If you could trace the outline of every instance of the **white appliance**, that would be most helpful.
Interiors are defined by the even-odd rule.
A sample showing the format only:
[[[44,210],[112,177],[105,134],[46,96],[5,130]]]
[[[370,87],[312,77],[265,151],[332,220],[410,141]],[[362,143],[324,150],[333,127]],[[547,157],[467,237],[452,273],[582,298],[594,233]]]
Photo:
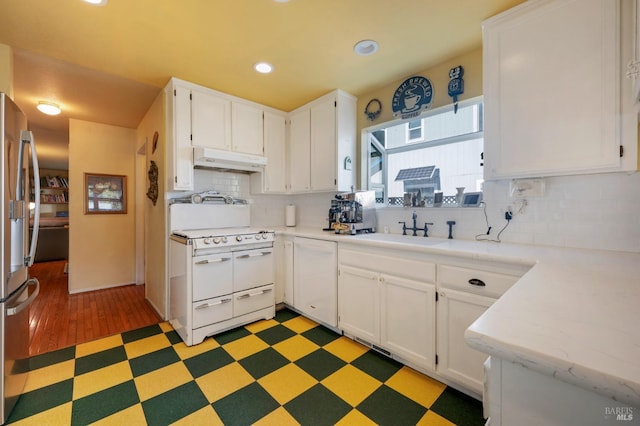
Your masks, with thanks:
[[[36,278],[29,279],[28,267],[33,264],[38,233],[40,202],[39,176],[36,152],[32,134],[28,131],[26,118],[14,102],[5,93],[0,93],[0,133],[4,142],[0,154],[2,205],[1,239],[2,243],[2,284],[0,288],[0,366],[3,379],[0,385],[0,396],[4,402],[0,405],[0,423],[4,424],[23,390],[28,370],[29,354],[29,312],[28,308],[39,292],[39,284]],[[29,156],[31,157],[34,177],[35,201],[33,232],[30,247],[28,238],[29,224]]]
[[[183,340],[189,346],[201,343],[205,337],[262,319],[273,318],[275,314],[275,266],[273,248],[275,234],[272,230],[256,229],[249,227],[250,207],[245,204],[172,204],[169,208],[169,220],[171,232],[169,244],[169,307],[170,323]]]

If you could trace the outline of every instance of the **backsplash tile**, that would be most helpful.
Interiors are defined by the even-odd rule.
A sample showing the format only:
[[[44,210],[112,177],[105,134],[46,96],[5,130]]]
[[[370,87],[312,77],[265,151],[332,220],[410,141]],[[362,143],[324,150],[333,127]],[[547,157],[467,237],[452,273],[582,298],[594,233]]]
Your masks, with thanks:
[[[640,252],[640,173],[601,174],[545,178],[546,192],[544,196],[527,198],[527,204],[519,211],[519,200],[509,197],[509,180],[487,181],[484,185],[487,217],[492,228],[490,237],[495,238],[505,224],[504,213],[509,205],[515,213],[513,219],[501,235],[501,240],[507,242],[565,247],[586,248]],[[251,195],[250,190],[250,180],[247,174],[196,170],[196,185],[198,191],[213,189],[235,196],[248,199],[252,204],[252,225],[257,226],[284,226],[286,204],[295,204],[297,208],[297,226],[304,227],[323,228],[328,225],[327,217],[333,193],[278,195]],[[453,233],[456,239],[473,239],[488,232],[482,208],[416,208],[418,226],[423,226],[425,222],[434,222],[429,228],[429,236],[446,238],[448,234],[447,220],[456,220]],[[378,232],[383,232],[386,225],[390,233],[401,234],[402,228],[398,221],[405,221],[411,226],[413,208],[382,208],[377,210]]]

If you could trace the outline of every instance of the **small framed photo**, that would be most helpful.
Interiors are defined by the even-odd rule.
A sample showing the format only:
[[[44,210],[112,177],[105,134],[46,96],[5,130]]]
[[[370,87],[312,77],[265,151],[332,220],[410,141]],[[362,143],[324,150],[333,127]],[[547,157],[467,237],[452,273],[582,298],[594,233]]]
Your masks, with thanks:
[[[85,214],[127,214],[126,191],[127,176],[122,175],[114,175],[90,173],[84,173],[85,198]]]

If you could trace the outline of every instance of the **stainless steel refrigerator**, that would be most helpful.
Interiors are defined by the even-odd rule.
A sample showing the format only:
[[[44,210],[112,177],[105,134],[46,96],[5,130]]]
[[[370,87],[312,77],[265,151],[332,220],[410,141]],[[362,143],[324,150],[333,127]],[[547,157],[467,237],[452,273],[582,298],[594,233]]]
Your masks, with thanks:
[[[0,190],[2,197],[1,212],[2,270],[2,282],[0,286],[0,368],[3,378],[0,390],[3,403],[0,406],[0,423],[5,423],[12,409],[23,390],[29,367],[29,306],[38,294],[39,286],[37,279],[29,277],[29,268],[33,263],[38,233],[40,204],[39,175],[36,151],[32,133],[28,130],[26,117],[13,101],[5,93],[0,93],[0,134],[3,138],[3,146],[0,155],[0,164],[2,169]],[[29,182],[30,170],[33,174],[34,192],[34,201],[33,212],[30,208],[30,186]],[[30,217],[33,219],[33,235],[29,242]]]

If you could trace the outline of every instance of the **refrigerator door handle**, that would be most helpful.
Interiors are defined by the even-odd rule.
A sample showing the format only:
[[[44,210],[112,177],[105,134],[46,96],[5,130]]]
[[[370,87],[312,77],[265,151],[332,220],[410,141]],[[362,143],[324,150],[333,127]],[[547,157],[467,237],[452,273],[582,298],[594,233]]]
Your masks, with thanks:
[[[5,315],[10,316],[16,315],[29,306],[32,302],[38,295],[40,286],[39,282],[36,278],[32,278],[27,281],[27,287],[35,285],[35,289],[27,299],[18,305],[7,309]]]
[[[39,167],[35,143],[32,132],[28,130],[23,130],[21,131],[20,160],[20,164],[22,164],[23,148],[25,144],[31,144],[31,156],[34,178],[34,193],[35,197],[34,220],[29,253],[27,258],[25,258],[25,266],[32,266],[35,259],[35,254],[38,238],[40,211],[40,184]],[[22,184],[22,169],[20,166],[19,171],[18,188],[16,193],[20,195],[20,188]]]

